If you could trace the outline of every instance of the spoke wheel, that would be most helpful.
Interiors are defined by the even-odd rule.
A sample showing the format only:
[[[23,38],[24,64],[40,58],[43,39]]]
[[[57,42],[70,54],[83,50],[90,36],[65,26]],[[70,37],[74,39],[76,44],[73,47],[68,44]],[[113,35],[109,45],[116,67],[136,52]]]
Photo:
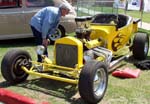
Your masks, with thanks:
[[[52,34],[49,36],[50,42],[52,45],[55,41],[56,40],[65,36],[65,31],[63,27],[59,25],[57,29],[56,30],[55,34]]]
[[[29,62],[31,59],[30,54],[29,56],[28,52],[22,50],[16,49],[16,50],[14,49],[12,50],[11,50],[6,54],[2,60],[1,67],[1,71],[2,75],[6,80],[7,81],[11,83],[12,84],[14,84],[22,82],[26,80],[28,76],[28,74],[21,69],[21,66],[25,66],[25,67],[29,68],[31,67],[31,63]]]

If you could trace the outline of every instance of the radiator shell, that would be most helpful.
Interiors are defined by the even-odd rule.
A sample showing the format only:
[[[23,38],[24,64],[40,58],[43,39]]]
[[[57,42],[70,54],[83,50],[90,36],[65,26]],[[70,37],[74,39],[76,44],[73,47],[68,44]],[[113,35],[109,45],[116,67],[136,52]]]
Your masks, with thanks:
[[[73,68],[77,67],[78,68],[84,67],[83,66],[83,45],[81,41],[74,37],[68,37],[70,36],[62,38],[56,40],[55,42],[54,49],[55,50],[54,55],[55,58],[54,59],[55,64],[61,66]]]

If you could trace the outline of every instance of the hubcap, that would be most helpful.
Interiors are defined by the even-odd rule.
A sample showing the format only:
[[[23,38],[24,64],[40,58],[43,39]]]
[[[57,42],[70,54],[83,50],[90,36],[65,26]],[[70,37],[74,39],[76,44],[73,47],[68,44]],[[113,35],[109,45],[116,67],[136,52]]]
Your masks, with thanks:
[[[149,47],[148,41],[147,43],[146,41],[144,48],[144,54],[147,54]]]
[[[21,64],[23,61],[24,60],[27,58],[24,56],[19,56],[17,57],[16,58],[13,64],[14,64],[13,69],[14,76],[19,77],[17,78],[21,77],[23,77],[27,74],[21,69]]]
[[[94,81],[93,85],[94,83],[93,87],[95,88],[93,88],[96,96],[101,96],[105,90],[106,86],[106,77],[107,79],[106,74],[103,68],[99,68],[101,69],[98,69],[95,75],[94,80]]]
[[[56,34],[51,34],[50,36],[50,40],[55,41],[57,39],[61,38],[61,34],[62,35],[60,30],[58,28],[55,33]]]

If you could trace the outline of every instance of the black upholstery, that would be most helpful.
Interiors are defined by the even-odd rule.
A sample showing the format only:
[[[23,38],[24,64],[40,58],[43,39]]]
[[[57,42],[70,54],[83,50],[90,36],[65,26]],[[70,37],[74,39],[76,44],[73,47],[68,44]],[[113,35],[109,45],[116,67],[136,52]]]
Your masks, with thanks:
[[[108,24],[110,24],[112,20],[113,22],[114,20],[114,22],[117,26],[117,28],[121,28],[121,27],[125,26],[131,22],[131,17],[121,14],[99,14],[95,16],[92,22],[93,23]]]
[[[102,23],[109,24],[112,20],[116,20],[117,18],[118,17],[114,14],[98,14],[98,16],[97,14],[92,22],[93,23]]]
[[[118,17],[118,22],[117,27],[120,28],[128,24],[129,17],[124,15],[119,14]]]

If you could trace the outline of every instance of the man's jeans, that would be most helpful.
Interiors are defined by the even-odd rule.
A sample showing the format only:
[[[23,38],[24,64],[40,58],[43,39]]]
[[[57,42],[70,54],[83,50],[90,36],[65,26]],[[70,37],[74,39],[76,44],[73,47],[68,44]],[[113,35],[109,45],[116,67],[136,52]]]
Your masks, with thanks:
[[[42,39],[43,41],[42,37],[42,33],[38,31],[32,26],[31,27],[32,31],[35,38],[35,41],[36,45],[42,45]],[[37,61],[40,62],[42,62],[42,57],[39,55],[37,55],[38,59]],[[48,56],[47,47],[45,47],[44,55]]]

